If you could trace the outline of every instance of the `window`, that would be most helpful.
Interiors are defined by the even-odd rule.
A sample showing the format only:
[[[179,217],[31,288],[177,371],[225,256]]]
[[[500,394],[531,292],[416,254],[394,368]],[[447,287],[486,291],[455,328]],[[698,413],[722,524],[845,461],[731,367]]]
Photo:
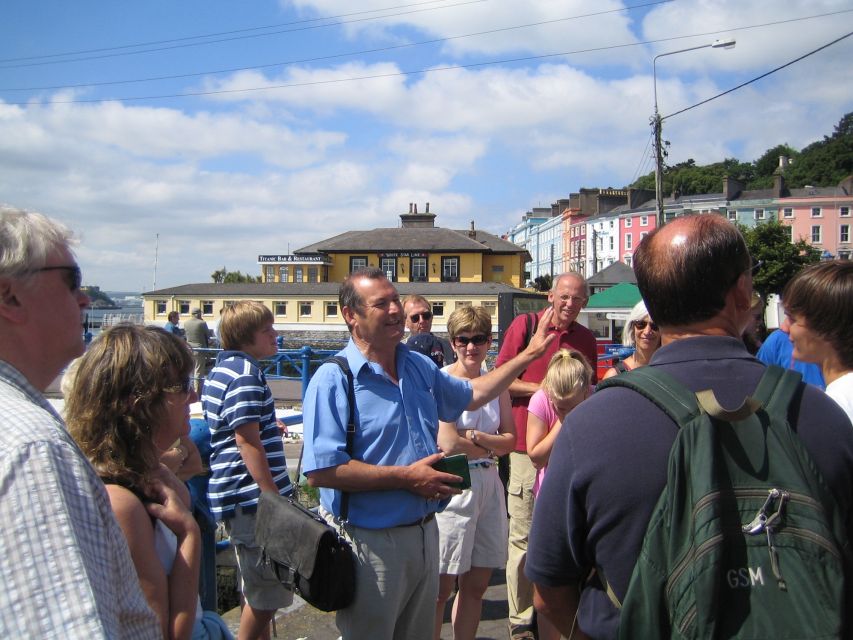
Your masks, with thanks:
[[[762,208],[758,208],[754,210],[754,219],[757,220],[764,220],[765,218],[765,210]]]
[[[334,302],[327,302],[325,305],[325,313],[327,317],[336,317],[338,314],[338,304]]]
[[[412,257],[410,264],[410,280],[413,282],[426,282],[428,279],[428,271],[427,258],[423,257]]]
[[[441,264],[442,282],[459,282],[459,257],[442,257]]]
[[[274,301],[273,306],[274,316],[286,316],[287,310],[287,301]]]
[[[614,248],[614,238],[615,237],[611,236],[609,238],[609,249],[612,251]]]
[[[793,227],[789,226],[783,226],[783,229],[789,242],[793,243]]]
[[[727,216],[728,220],[732,221],[736,221],[737,219],[737,211],[735,210],[730,210],[728,211],[727,212]]]
[[[456,301],[455,305],[455,309],[459,309],[464,307],[468,307],[472,306],[472,302],[470,301]]]
[[[849,217],[850,215],[850,207],[846,206],[843,206],[839,208],[839,215],[842,217]]]
[[[299,302],[299,313],[300,317],[311,317],[312,313],[312,302],[308,301]]]
[[[359,269],[366,268],[368,264],[367,256],[350,256],[350,273],[351,273]]]
[[[629,217],[625,219],[625,225],[624,223],[625,228],[629,228],[632,227],[632,219],[633,218]]]
[[[294,273],[294,282],[298,283],[302,283],[304,281],[303,276],[303,266],[295,266]]]
[[[288,266],[279,266],[279,282],[288,282],[289,278],[289,270]]]
[[[613,220],[610,220],[609,223],[609,228],[612,229],[613,229],[614,224]]]
[[[190,301],[186,300],[178,300],[179,313],[182,315],[188,315],[190,312]]]
[[[431,304],[434,317],[443,317],[445,312],[444,311],[444,302],[433,302]]]
[[[783,211],[783,218],[785,218],[789,219],[794,217],[793,214],[793,209],[791,208],[784,208]]]
[[[822,217],[821,207],[813,207],[811,210],[811,217],[815,218],[816,217]]]
[[[383,257],[380,261],[380,268],[389,280],[393,282],[397,280],[397,273],[396,258],[392,257]]]
[[[626,265],[627,266],[631,267],[632,265],[632,256],[627,256],[624,258],[624,262]]]
[[[640,219],[640,226],[648,226],[648,216],[641,216]]]
[[[164,300],[156,300],[155,303],[156,315],[165,315],[167,312],[167,302]]]
[[[504,272],[504,265],[492,265],[491,269],[493,273],[500,273]]]
[[[308,282],[319,282],[318,275],[318,268],[315,266],[308,266]]]
[[[271,283],[275,281],[275,267],[271,265],[264,266],[264,279],[266,283]]]
[[[839,242],[844,243],[848,243],[850,240],[850,236],[849,232],[850,226],[846,224],[840,226]]]
[[[213,315],[213,301],[209,300],[206,300],[201,303],[202,314],[207,316],[209,315]]]
[[[819,225],[813,225],[811,228],[811,243],[822,243],[822,227]]]
[[[489,314],[493,318],[497,316],[497,303],[492,301],[482,301],[482,306]]]
[[[648,234],[648,232],[641,232],[640,235],[640,241],[642,241]]]
[[[633,248],[633,241],[632,234],[628,232],[625,236],[625,250],[632,250]]]

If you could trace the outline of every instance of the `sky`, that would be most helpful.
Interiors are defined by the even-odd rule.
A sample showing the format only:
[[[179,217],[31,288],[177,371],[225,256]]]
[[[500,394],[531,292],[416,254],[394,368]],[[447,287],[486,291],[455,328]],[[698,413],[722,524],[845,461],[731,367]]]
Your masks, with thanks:
[[[145,291],[209,280],[220,267],[259,275],[258,254],[285,254],[348,230],[397,227],[413,201],[421,213],[428,201],[437,226],[505,234],[531,207],[546,206],[584,187],[622,188],[653,169],[650,126],[655,88],[672,164],[692,158],[700,165],[733,157],[749,162],[779,143],[799,149],[830,134],[843,115],[853,110],[850,69],[852,36],[736,91],[670,118],[665,117],[784,65],[853,31],[853,0],[241,0],[147,0],[141,3],[80,0],[3,0],[0,13],[0,203],[44,213],[71,226],[80,240],[75,250],[87,284],[111,291]],[[735,49],[705,48],[658,58],[654,83],[653,57],[729,38],[738,40]]]

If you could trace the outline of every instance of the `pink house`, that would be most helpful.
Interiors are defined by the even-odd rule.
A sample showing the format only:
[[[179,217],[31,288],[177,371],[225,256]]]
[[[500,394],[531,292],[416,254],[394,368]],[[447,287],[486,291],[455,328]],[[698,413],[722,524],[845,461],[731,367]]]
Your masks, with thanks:
[[[792,189],[789,197],[777,199],[779,222],[790,230],[791,242],[803,239],[826,255],[850,260],[853,247],[850,236],[853,231],[853,175],[835,187]]]

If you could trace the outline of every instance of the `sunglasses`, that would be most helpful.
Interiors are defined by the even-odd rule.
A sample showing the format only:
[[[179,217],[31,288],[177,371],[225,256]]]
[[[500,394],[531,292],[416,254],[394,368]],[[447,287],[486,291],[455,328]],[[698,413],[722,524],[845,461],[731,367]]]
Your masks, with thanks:
[[[458,336],[454,338],[454,344],[458,347],[466,347],[470,343],[476,346],[481,346],[489,340],[489,336],[479,334],[470,337]]]
[[[420,322],[422,317],[426,321],[430,321],[433,317],[433,313],[428,311],[416,314],[412,314],[410,317],[411,322],[416,323]]]
[[[641,331],[645,330],[646,326],[650,326],[651,330],[657,332],[659,331],[658,325],[656,323],[644,320],[639,320],[634,322],[634,328],[635,328]]]
[[[35,270],[36,272],[55,271],[61,271],[64,273],[66,284],[71,292],[76,292],[82,287],[82,273],[80,267],[76,265],[72,265],[70,266],[53,266],[45,267]]]
[[[162,388],[165,393],[180,393],[187,394],[192,388],[192,381],[190,378],[186,378],[179,384],[174,385]]]

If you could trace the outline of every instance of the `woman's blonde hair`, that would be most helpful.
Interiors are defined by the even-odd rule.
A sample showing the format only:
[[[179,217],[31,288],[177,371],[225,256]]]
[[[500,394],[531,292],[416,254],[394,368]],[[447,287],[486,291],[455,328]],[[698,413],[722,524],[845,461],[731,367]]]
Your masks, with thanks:
[[[447,323],[447,328],[451,342],[460,334],[464,332],[481,333],[491,338],[492,320],[488,310],[481,306],[472,306],[468,305],[456,309],[450,316]]]
[[[144,487],[146,475],[158,467],[160,454],[154,443],[154,432],[166,419],[166,390],[173,387],[185,387],[193,370],[192,355],[184,340],[158,327],[127,324],[119,324],[102,333],[76,363],[73,382],[66,398],[65,415],[69,431],[101,477],[106,481],[140,489]]]
[[[226,307],[222,313],[219,325],[219,330],[223,348],[230,350],[241,350],[254,342],[256,332],[274,321],[272,313],[269,308],[259,302],[253,301],[240,301]]]
[[[583,355],[578,351],[567,349],[561,349],[552,356],[542,383],[543,388],[552,401],[562,401],[572,397],[575,393],[589,388],[592,378],[592,368]]]

